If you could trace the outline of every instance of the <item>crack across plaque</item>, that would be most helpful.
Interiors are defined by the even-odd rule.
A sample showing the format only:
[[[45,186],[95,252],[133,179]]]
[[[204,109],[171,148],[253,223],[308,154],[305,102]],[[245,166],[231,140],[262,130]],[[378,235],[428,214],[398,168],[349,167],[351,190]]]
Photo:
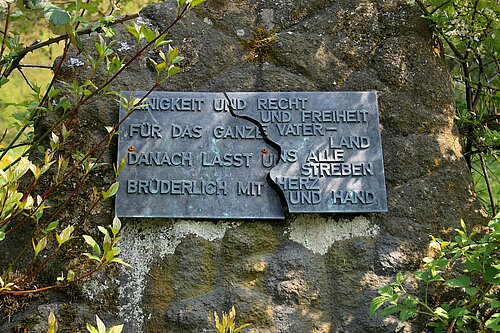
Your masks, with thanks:
[[[270,170],[266,178],[269,186],[276,192],[282,204],[283,209],[288,210],[288,201],[285,196],[285,194],[281,188],[273,179],[271,175],[272,170],[281,162],[281,158],[282,150],[280,145],[276,142],[270,139],[265,130],[262,124],[257,120],[249,116],[243,115],[238,115],[233,108],[231,99],[228,94],[228,92],[224,92],[228,107],[230,113],[233,117],[246,120],[255,125],[259,130],[261,134],[263,140],[277,151],[277,162],[275,166]],[[263,148],[262,154],[265,155],[271,153],[268,151],[264,151],[265,148]]]
[[[382,212],[387,210],[387,201],[378,115],[376,92],[166,92],[157,91],[150,95],[145,106],[133,112],[121,126],[118,144],[118,160],[126,159],[127,165],[119,177],[120,185],[116,205],[117,215],[125,217],[152,217],[241,219],[283,219],[286,210],[291,213],[309,213]]]
[[[115,210],[119,217],[157,217],[219,219],[284,219],[284,211],[279,194],[270,185],[267,179],[271,165],[262,160],[262,148],[274,153],[274,148],[262,139],[258,126],[232,116],[225,106],[225,96],[221,93],[199,92],[170,92],[154,91],[148,98],[145,105],[132,113],[120,127],[118,143],[118,160],[126,160],[127,164],[119,176],[120,185],[115,203]],[[124,95],[140,95],[144,92],[123,92]],[[120,107],[121,119],[127,111]]]
[[[279,188],[280,197],[284,199],[289,213],[382,212],[387,211],[387,201],[378,115],[377,97],[375,92],[248,92],[249,93],[224,93],[229,102],[239,97],[247,100],[248,107],[236,110],[231,107],[231,114],[236,117],[243,118],[257,125],[266,141],[279,149],[278,161],[269,171],[269,176],[274,188]]]

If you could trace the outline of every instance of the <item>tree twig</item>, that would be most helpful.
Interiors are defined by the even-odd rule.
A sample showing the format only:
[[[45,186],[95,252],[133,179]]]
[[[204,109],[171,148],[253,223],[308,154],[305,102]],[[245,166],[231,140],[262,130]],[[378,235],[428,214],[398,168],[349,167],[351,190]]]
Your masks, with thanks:
[[[54,66],[43,65],[31,64],[27,64],[25,65],[21,64],[17,67],[20,68],[37,68],[48,69],[52,69],[53,67]]]
[[[482,154],[479,154],[479,156],[483,173],[488,193],[491,206],[492,210],[492,215],[496,217],[496,212],[495,201],[493,193],[491,187],[488,173],[486,169],[484,158]]]
[[[21,69],[21,68],[18,67],[17,69],[20,73],[22,76],[24,80],[31,90],[36,92],[36,91],[24,73]]]
[[[4,37],[3,37],[1,46],[0,51],[0,61],[3,56],[3,54],[5,50],[6,42],[8,34],[9,22],[11,5],[9,2],[7,6],[6,18],[4,28]],[[0,69],[4,67],[0,67],[0,68]]]
[[[56,37],[50,38],[46,40],[27,47],[21,50],[2,75],[2,77],[8,77],[13,70],[17,67],[22,59],[29,53],[41,48],[69,39],[70,37],[67,33]],[[139,14],[128,14],[116,19],[113,23],[109,23],[114,25],[123,23],[133,19],[137,18]],[[94,30],[95,26],[89,26],[89,27],[76,31],[76,34],[80,35],[89,34],[95,31]],[[8,62],[0,60],[0,66]]]

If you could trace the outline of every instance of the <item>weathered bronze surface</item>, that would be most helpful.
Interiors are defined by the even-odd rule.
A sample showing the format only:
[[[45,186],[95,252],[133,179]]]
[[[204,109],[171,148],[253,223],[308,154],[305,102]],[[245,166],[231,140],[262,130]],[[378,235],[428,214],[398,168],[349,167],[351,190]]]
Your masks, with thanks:
[[[371,92],[224,93],[174,92],[153,92],[143,107],[131,113],[120,127],[118,161],[126,160],[126,165],[119,178],[120,186],[116,200],[116,214],[125,217],[150,217],[282,219],[285,212],[278,195],[283,196],[290,212],[367,212],[386,211],[387,207],[376,94]],[[126,117],[126,111],[121,107],[120,119]],[[142,97],[142,92],[135,92],[134,97]]]
[[[246,117],[260,124],[269,139],[280,147],[282,159],[270,172],[271,179],[279,186],[287,202],[289,212],[316,212],[320,213],[339,212],[376,212],[387,211],[387,201],[378,115],[377,97],[375,92],[268,92],[264,93],[246,93],[241,95],[247,102],[247,107],[240,111],[234,111],[237,115]],[[231,93],[233,99],[241,93]]]

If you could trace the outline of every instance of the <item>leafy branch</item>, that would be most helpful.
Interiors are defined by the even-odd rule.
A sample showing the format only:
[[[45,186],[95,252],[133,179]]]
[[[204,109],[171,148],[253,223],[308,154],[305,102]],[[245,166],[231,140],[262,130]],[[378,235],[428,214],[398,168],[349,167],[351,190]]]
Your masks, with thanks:
[[[408,279],[401,273],[397,274],[394,281],[378,290],[379,295],[372,300],[370,307],[370,317],[382,308],[377,314],[383,317],[394,314],[399,314],[400,321],[407,321],[416,316],[422,316],[427,318],[427,326],[434,328],[436,332],[482,332],[488,329],[496,332],[500,330],[500,301],[498,290],[500,283],[500,214],[489,223],[487,232],[482,236],[474,232],[469,233],[463,221],[461,223],[461,229],[456,229],[457,234],[454,241],[446,241],[432,236],[430,247],[433,251],[438,251],[434,257],[427,257],[423,259],[423,270],[415,273],[414,277],[426,286],[423,298],[404,289]],[[436,304],[430,303],[428,292],[430,286],[446,291],[443,302]]]
[[[113,42],[108,44],[102,37],[95,45],[95,52],[87,52],[94,74],[83,83],[63,83],[61,88],[55,89],[54,84],[68,54],[70,45],[79,43],[78,36],[93,31],[109,34],[108,25],[93,25],[77,29],[86,8],[73,8],[79,16],[66,16],[70,11],[48,7],[39,8],[51,18],[60,15],[61,22],[70,32],[19,50],[21,58],[36,49],[45,47],[58,41],[64,41],[65,45],[62,58],[56,67],[53,78],[45,91],[32,84],[35,99],[18,104],[28,110],[24,118],[19,118],[19,128],[15,137],[2,151],[0,160],[16,147],[26,146],[25,151],[0,171],[0,246],[2,240],[19,230],[21,226],[31,219],[34,223],[32,244],[25,244],[19,254],[2,274],[0,294],[15,296],[42,292],[67,286],[88,278],[111,264],[125,264],[118,256],[121,251],[117,244],[120,239],[118,233],[122,225],[116,217],[109,231],[101,226],[97,227],[103,236],[103,241],[99,244],[91,235],[84,235],[83,239],[93,250],[83,254],[96,264],[92,269],[77,274],[70,269],[58,278],[58,283],[31,289],[27,287],[53,259],[60,255],[63,247],[68,248],[75,240],[80,239],[77,235],[80,228],[88,219],[93,210],[116,193],[118,186],[116,182],[100,193],[94,192],[90,205],[76,223],[64,223],[57,219],[60,214],[82,189],[93,169],[99,166],[120,126],[131,113],[147,99],[151,92],[164,81],[180,72],[179,63],[183,60],[177,48],[173,48],[165,38],[167,34],[190,10],[204,1],[179,1],[176,17],[161,33],[135,24],[126,27],[137,40],[140,47],[129,59],[121,60],[112,49]],[[85,153],[74,153],[68,158],[66,146],[73,131],[65,127],[85,106],[96,98],[105,96],[116,98],[128,111],[127,115],[112,126],[107,127],[108,132],[101,140]],[[152,61],[157,73],[157,80],[141,98],[124,98],[109,89],[110,84],[114,81],[150,48],[157,52],[162,62]],[[36,137],[17,143],[20,138],[42,112],[56,112],[61,115],[48,129]],[[29,251],[33,254],[30,264],[17,278],[12,278],[9,274]],[[72,189],[56,207],[49,207],[47,202],[71,180]],[[99,68],[104,68],[106,75],[103,83],[97,85],[92,82]],[[38,164],[32,163],[27,157],[37,150],[42,154],[42,162]],[[134,17],[129,15],[115,20],[107,17],[105,22],[122,23]],[[19,54],[2,63],[12,66]],[[3,41],[10,39],[7,28],[3,33]],[[116,178],[121,167],[116,165],[115,172]],[[45,149],[42,145],[48,143],[51,148]],[[43,179],[47,187],[39,185]],[[10,74],[8,66],[4,74]],[[168,51],[161,48],[168,45]],[[43,212],[50,211],[49,217]],[[22,68],[18,61],[17,68]]]

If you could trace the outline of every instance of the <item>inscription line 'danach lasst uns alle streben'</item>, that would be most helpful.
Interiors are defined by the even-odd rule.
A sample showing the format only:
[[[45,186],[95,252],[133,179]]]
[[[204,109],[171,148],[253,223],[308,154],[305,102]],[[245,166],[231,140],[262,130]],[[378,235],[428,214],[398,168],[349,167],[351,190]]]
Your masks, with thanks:
[[[246,92],[220,93],[192,92],[153,92],[143,107],[134,111],[120,126],[118,160],[127,163],[119,178],[120,185],[116,200],[116,212],[119,217],[135,217],[212,218],[223,219],[284,219],[284,211],[279,195],[284,197],[288,211],[293,213],[374,212],[387,211],[387,205],[376,92]],[[142,97],[142,92],[124,92],[124,96]],[[261,130],[274,145],[265,142]],[[120,108],[120,120],[127,112]],[[280,146],[281,155],[274,147]]]

